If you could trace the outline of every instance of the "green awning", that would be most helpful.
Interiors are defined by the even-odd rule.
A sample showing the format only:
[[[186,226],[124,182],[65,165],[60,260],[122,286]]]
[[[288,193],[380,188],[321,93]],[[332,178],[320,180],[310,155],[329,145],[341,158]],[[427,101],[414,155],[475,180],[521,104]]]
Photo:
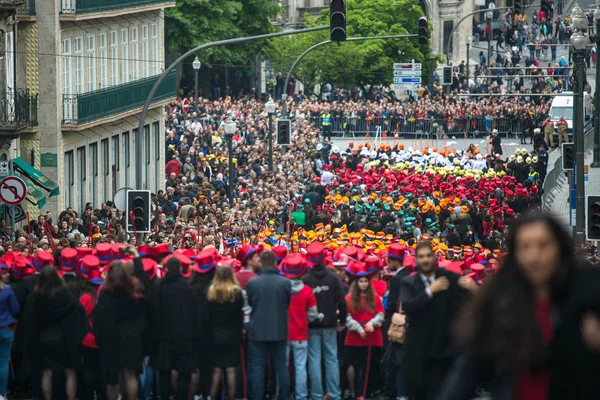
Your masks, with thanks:
[[[23,179],[27,187],[27,193],[26,200],[33,204],[38,206],[38,208],[42,209],[46,203],[46,195],[31,182],[28,177],[21,173],[15,171],[15,175]]]
[[[52,181],[47,177],[40,171],[36,169],[19,157],[13,159],[13,164],[15,169],[21,173],[22,178],[23,175],[31,180],[31,182],[49,192],[49,197],[56,196],[60,194],[58,185]]]

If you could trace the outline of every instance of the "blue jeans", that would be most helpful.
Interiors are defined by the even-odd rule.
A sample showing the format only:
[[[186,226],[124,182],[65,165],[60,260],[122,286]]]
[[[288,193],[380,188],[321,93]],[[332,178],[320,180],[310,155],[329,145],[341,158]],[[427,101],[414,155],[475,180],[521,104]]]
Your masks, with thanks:
[[[138,397],[141,399],[149,399],[152,393],[153,389],[153,382],[156,381],[156,390],[158,393],[158,371],[149,365],[149,357],[145,357],[144,362],[142,373],[139,376],[139,380],[141,385],[141,389]]]
[[[308,351],[309,361],[309,373],[311,384],[311,400],[323,400],[323,389],[321,363],[323,356],[326,370],[326,386],[327,392],[332,400],[339,400],[341,396],[339,370],[337,350],[337,333],[335,328],[328,329],[309,329]]]
[[[289,341],[286,353],[288,360],[288,366],[289,364],[289,354],[291,350],[293,352],[294,360],[295,382],[295,400],[306,400],[308,395],[307,382],[307,370],[306,372],[308,349],[308,341]]]
[[[278,399],[289,399],[291,394],[290,381],[287,369],[286,361],[287,341],[268,341],[262,342],[249,340],[248,343],[248,361],[251,386],[250,391],[250,400],[263,400],[264,396],[264,391],[265,371],[269,352],[271,355],[279,386]]]
[[[0,331],[0,395],[6,396],[8,382],[9,376],[9,367],[11,351],[12,346],[14,339],[14,333],[12,328],[2,328]]]
[[[403,377],[399,371],[397,371],[396,374],[396,393],[397,391],[396,397],[399,398],[405,398],[409,395],[408,394],[405,381]]]

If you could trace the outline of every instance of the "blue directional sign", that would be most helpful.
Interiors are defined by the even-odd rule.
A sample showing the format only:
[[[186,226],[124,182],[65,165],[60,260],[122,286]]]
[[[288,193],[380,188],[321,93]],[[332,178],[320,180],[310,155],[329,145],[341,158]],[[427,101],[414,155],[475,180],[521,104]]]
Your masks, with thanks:
[[[394,77],[393,82],[394,83],[398,84],[399,83],[421,83],[421,77]]]

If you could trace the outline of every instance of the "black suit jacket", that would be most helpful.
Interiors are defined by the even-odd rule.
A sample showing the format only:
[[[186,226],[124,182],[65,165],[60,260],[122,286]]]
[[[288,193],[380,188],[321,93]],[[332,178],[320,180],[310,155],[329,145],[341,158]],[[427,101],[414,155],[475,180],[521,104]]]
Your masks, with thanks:
[[[400,304],[401,295],[401,284],[404,279],[410,276],[410,270],[406,268],[401,268],[392,279],[390,283],[387,305],[385,312],[386,320],[390,319],[394,313],[398,311],[398,308]]]
[[[450,285],[448,289],[429,297],[425,289],[425,285],[419,273],[401,280],[400,292],[402,307],[406,314],[408,324],[404,346],[405,354],[400,367],[405,379],[418,386],[424,385],[428,375],[428,370],[432,361],[451,360],[456,354],[450,334],[450,325],[461,303],[466,291],[458,286],[458,275],[443,269],[436,269],[436,278],[444,276],[448,278]]]

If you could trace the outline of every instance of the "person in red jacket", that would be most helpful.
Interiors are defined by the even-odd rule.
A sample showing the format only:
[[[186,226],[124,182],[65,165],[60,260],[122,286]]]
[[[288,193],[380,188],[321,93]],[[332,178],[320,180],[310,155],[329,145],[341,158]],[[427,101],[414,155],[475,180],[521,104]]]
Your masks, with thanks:
[[[367,372],[367,367],[373,358],[378,358],[373,353],[380,352],[383,345],[382,328],[384,320],[384,310],[381,297],[376,293],[370,279],[372,274],[368,270],[366,264],[358,261],[352,261],[346,270],[354,279],[350,287],[349,294],[345,297],[348,308],[348,315],[346,321],[346,326],[348,330],[345,341],[348,366],[347,375],[349,387],[352,397],[356,397],[355,379],[357,375],[361,378],[361,382],[365,380]]]

